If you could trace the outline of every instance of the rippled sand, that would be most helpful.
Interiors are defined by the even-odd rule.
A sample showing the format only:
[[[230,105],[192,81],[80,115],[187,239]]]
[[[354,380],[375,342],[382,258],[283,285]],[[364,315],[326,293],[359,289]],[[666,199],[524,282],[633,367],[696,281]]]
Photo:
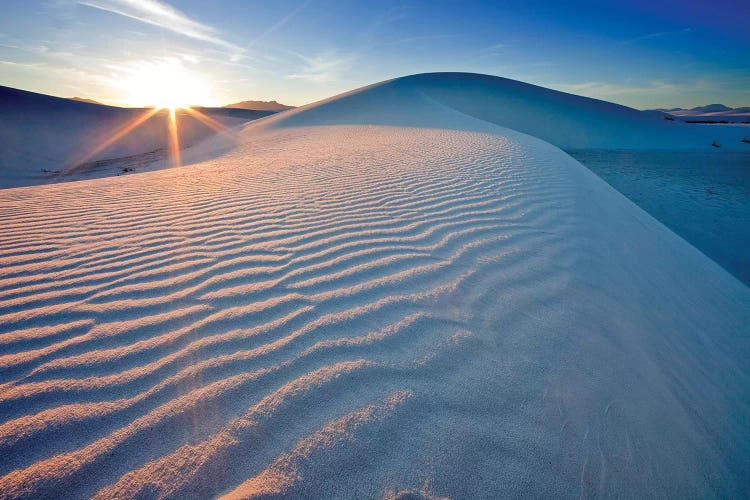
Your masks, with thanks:
[[[114,178],[0,191],[0,497],[194,498],[203,497],[422,497],[737,496],[747,487],[746,464],[750,454],[749,289],[554,146],[425,100],[419,112],[430,119],[420,126],[360,124],[300,123],[282,116],[248,125],[227,154],[189,167]],[[383,103],[380,112],[404,113]]]

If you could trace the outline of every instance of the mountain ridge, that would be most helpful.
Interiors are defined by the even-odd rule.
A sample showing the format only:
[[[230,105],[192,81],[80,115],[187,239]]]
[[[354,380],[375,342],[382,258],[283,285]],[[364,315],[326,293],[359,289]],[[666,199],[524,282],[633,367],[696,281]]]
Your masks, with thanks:
[[[222,106],[224,108],[247,109],[261,111],[282,111],[296,107],[294,106],[286,105],[278,102],[275,100],[268,101],[250,100],[246,100],[235,103],[229,104]]]

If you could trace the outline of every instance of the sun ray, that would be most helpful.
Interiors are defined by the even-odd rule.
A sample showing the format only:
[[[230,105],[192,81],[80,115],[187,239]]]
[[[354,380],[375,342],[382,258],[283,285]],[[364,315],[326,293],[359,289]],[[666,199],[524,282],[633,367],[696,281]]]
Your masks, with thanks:
[[[178,167],[181,163],[178,125],[176,114],[174,108],[169,108],[169,121],[168,125],[169,133],[169,156],[172,166]]]
[[[193,108],[188,107],[182,109],[203,123],[214,130],[216,132],[230,137],[234,137],[234,135],[230,129],[215,119],[205,114],[198,110]]]
[[[99,144],[89,151],[72,162],[66,173],[68,173],[77,167],[91,159],[111,145],[141,125],[159,112],[159,109],[155,108],[146,110],[118,129]]]
[[[60,175],[65,175],[82,168],[108,148],[159,113],[164,113],[166,120],[166,139],[167,161],[170,166],[181,166],[180,126],[191,125],[186,122],[181,124],[179,115],[184,119],[188,117],[196,119],[217,133],[234,138],[230,129],[214,118],[190,107],[189,103],[199,101],[206,102],[211,100],[208,87],[200,76],[189,71],[176,60],[167,60],[159,62],[144,63],[132,68],[132,77],[119,83],[130,94],[129,103],[138,106],[149,106],[146,110],[129,120],[122,126],[106,131],[95,139],[93,147],[70,162]]]

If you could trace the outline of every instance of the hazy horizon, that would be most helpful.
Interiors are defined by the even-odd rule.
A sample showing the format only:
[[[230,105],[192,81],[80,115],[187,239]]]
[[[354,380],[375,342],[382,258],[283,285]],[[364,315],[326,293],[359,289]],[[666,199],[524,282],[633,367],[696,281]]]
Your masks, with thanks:
[[[29,89],[18,89],[25,91],[33,92],[60,98],[103,105],[137,109],[146,108],[159,108],[158,104],[131,105],[127,103],[112,103],[101,101],[82,95],[71,96],[46,94]],[[205,107],[230,107],[234,104],[240,104],[248,102],[252,102],[272,104],[274,103],[281,106],[299,107],[332,97],[331,96],[325,97],[318,100],[291,105],[276,99],[255,99],[252,97],[231,102],[223,102],[211,105],[205,105],[198,103],[191,104],[191,106],[196,108]],[[712,105],[724,105],[724,103],[716,102],[707,102],[696,106],[686,107],[679,107],[657,106],[650,108],[635,108],[633,109],[672,111],[683,110],[688,111]],[[569,93],[575,95],[590,97],[583,93],[574,91]],[[738,108],[745,108],[750,106],[739,105],[741,106],[727,106],[731,109]],[[602,99],[606,101],[615,102],[614,100]],[[502,76],[500,75],[491,75],[494,76]]]

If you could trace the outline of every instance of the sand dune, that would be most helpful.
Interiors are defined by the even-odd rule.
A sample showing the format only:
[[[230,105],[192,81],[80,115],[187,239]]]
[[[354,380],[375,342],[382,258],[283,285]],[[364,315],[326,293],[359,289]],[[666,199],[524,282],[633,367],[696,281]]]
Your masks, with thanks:
[[[0,491],[0,497],[196,498],[213,497],[396,497],[400,494],[455,498],[623,496],[634,497],[741,497],[747,488],[746,465],[750,454],[749,289],[553,145],[485,119],[456,103],[452,82],[443,102],[439,85],[422,77],[395,81],[248,124],[227,152],[207,162],[198,159],[226,146],[218,136],[192,150],[193,166],[128,176],[0,191]]]
[[[98,104],[92,101],[64,99],[0,86],[0,188],[23,186],[117,175],[126,167],[138,171],[169,167],[166,152],[169,146],[169,114],[167,110],[156,111],[142,108],[122,108]],[[216,133],[213,127],[189,113],[179,111],[177,134],[180,147],[189,147]],[[217,108],[198,108],[215,123],[228,128],[268,115],[273,112]]]
[[[292,111],[278,117],[278,122],[290,125],[369,124],[411,126],[434,126],[463,129],[467,120],[456,120],[456,115],[441,112],[447,108],[458,113],[535,136],[564,149],[714,150],[713,141],[720,142],[722,150],[750,151],[748,144],[740,142],[747,133],[746,127],[700,127],[679,122],[668,122],[652,114],[616,104],[557,91],[525,83],[492,76],[462,73],[435,73],[414,75],[383,82]]]

